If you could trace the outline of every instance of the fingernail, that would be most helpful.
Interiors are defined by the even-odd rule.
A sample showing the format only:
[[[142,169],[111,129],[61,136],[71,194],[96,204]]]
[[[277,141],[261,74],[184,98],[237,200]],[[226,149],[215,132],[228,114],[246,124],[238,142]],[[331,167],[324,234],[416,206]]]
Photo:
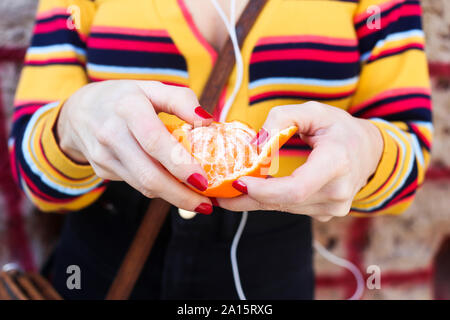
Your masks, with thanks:
[[[194,211],[201,214],[205,214],[208,215],[212,213],[213,209],[212,205],[207,203],[201,203],[200,205],[196,207]]]
[[[193,173],[188,177],[187,182],[193,186],[194,187],[201,191],[205,191],[208,187],[208,180],[202,175],[198,173]]]
[[[204,109],[200,106],[199,106],[195,108],[194,112],[200,117],[204,119],[211,119],[214,117],[210,114]]]
[[[257,144],[255,145],[260,146],[262,145],[267,141],[269,137],[269,133],[263,128],[261,128],[259,132],[257,134],[252,140],[251,143],[253,144]]]
[[[210,199],[213,205],[214,206],[220,207],[218,206],[220,206],[216,198],[212,197],[208,198]]]
[[[248,194],[248,192],[246,184],[239,180],[235,180],[234,182],[233,180],[232,186],[237,190],[245,194]]]

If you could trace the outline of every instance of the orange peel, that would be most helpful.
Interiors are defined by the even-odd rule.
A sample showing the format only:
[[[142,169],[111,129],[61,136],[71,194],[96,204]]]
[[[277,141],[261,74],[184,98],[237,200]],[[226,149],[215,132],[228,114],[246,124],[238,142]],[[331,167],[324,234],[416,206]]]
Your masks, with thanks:
[[[204,192],[187,185],[193,190],[208,197],[219,197],[230,198],[243,194],[232,186],[232,182],[244,176],[267,177],[272,160],[281,146],[289,140],[297,131],[297,127],[292,126],[282,130],[270,137],[264,145],[258,146],[251,141],[258,135],[250,126],[239,121],[225,122],[226,123],[213,122],[208,126],[201,126],[195,127],[175,116],[160,112],[159,117],[169,131],[200,164],[207,175],[208,187]]]

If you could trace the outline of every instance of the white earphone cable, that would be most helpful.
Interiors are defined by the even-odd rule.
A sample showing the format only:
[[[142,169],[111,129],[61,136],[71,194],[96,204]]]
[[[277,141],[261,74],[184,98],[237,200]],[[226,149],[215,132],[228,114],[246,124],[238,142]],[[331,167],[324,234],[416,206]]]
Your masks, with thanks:
[[[364,292],[364,279],[361,272],[356,265],[349,261],[345,259],[339,257],[333,254],[324,247],[316,239],[313,244],[314,247],[317,251],[320,254],[327,260],[334,264],[345,268],[350,271],[353,275],[357,283],[357,286],[355,291],[351,297],[347,300],[359,300],[362,296]]]
[[[227,100],[220,114],[219,121],[224,122],[231,107],[239,91],[242,84],[244,70],[243,67],[243,60],[238,43],[236,31],[234,26],[236,6],[236,0],[230,0],[230,21],[228,21],[226,16],[216,0],[211,0],[211,1],[223,22],[228,32],[233,45],[233,48],[236,61],[236,66],[237,70],[236,81],[232,92],[230,96]]]
[[[248,216],[248,212],[244,211],[242,214],[241,220],[232,242],[230,253],[232,269],[234,281],[236,289],[238,295],[240,300],[246,300],[246,298],[242,286],[238,267],[237,258],[237,249],[239,242],[241,236],[247,221]]]
[[[233,45],[234,55],[235,55],[237,72],[235,85],[231,94],[224,106],[220,115],[219,121],[224,122],[242,84],[244,71],[242,54],[241,54],[234,25],[236,8],[235,4],[235,0],[230,0],[230,21],[228,21],[226,16],[216,0],[210,0],[224,23]],[[357,287],[353,295],[348,299],[351,300],[360,299],[364,290],[364,282],[363,277],[359,269],[351,262],[336,256],[324,248],[318,241],[314,241],[313,245],[319,254],[332,263],[347,269],[353,274],[357,282]],[[240,300],[247,300],[243,290],[240,277],[237,260],[237,248],[248,218],[248,213],[246,210],[242,215],[240,223],[233,239],[230,251],[232,270],[236,290]]]

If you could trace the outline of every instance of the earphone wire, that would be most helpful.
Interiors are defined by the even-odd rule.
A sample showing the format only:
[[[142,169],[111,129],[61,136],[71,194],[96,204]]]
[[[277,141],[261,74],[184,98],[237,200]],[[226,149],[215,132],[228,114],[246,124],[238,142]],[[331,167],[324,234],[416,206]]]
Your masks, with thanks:
[[[226,16],[222,9],[216,0],[210,0],[224,23],[233,45],[233,49],[235,57],[237,73],[236,74],[236,81],[232,92],[225,104],[220,114],[219,121],[224,122],[231,107],[242,85],[244,69],[243,68],[243,58],[238,43],[236,31],[234,26],[235,20],[236,4],[235,0],[230,0],[230,21],[228,21]],[[322,255],[325,259],[334,264],[347,269],[352,273],[356,280],[357,286],[353,295],[347,300],[353,300],[360,299],[364,292],[364,280],[361,271],[351,262],[345,259],[338,257],[330,252],[316,240],[313,245],[317,252]],[[247,300],[242,287],[237,259],[237,249],[242,234],[247,222],[248,212],[244,210],[238,228],[233,238],[230,250],[230,255],[233,277],[237,293],[240,300]]]

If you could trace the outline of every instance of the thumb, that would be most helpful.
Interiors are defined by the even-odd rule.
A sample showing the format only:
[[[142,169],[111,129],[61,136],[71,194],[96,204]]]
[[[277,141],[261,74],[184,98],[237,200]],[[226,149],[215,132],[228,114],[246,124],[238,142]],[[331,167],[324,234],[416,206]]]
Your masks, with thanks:
[[[308,102],[297,105],[285,105],[276,107],[271,109],[261,130],[258,134],[258,145],[268,140],[267,138],[274,135],[281,130],[291,126],[296,126],[298,129],[298,133],[302,135],[313,135],[320,129],[326,128],[332,124],[333,120],[330,116],[330,111],[334,112],[336,108],[332,107],[316,102]]]
[[[187,122],[193,125],[200,123],[202,125],[209,125],[213,119],[212,115],[200,106],[197,96],[190,88],[168,85],[155,81],[136,81],[137,84],[152,104],[157,113],[164,112],[175,115]]]

